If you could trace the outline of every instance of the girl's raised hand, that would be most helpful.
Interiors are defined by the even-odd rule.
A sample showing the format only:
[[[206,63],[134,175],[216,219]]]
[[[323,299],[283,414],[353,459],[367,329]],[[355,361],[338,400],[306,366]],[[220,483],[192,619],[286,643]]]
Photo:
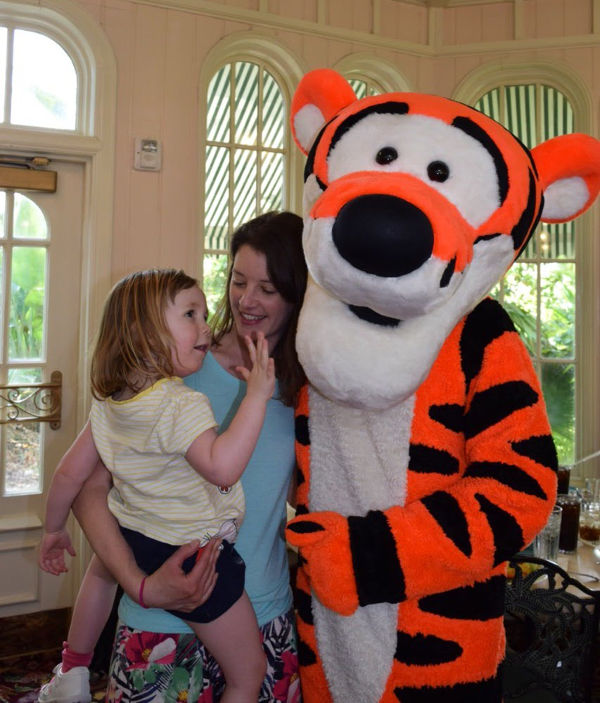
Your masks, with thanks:
[[[245,340],[249,353],[252,364],[252,368],[249,370],[244,367],[238,367],[237,370],[248,385],[247,391],[247,395],[258,395],[267,400],[271,398],[273,394],[275,386],[275,377],[274,360],[269,357],[268,343],[262,332],[258,332],[255,345],[250,336],[246,335]]]

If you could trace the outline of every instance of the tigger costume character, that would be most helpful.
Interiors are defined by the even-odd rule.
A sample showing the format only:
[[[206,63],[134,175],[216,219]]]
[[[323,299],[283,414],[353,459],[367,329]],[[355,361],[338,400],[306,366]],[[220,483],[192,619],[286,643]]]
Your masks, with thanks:
[[[529,544],[545,522],[556,495],[556,455],[538,382],[526,350],[502,306],[485,296],[522,250],[540,218],[551,223],[569,221],[591,205],[600,188],[600,141],[580,134],[550,139],[530,152],[502,126],[466,105],[431,95],[394,93],[357,100],[347,82],[332,70],[317,70],[304,76],[291,103],[294,138],[308,157],[306,165],[304,246],[310,277],[298,328],[297,349],[308,378],[297,413],[299,477],[297,517],[288,524],[287,538],[299,548],[298,627],[304,703],[489,703],[501,700],[500,664],[504,653],[503,611],[506,559]]]

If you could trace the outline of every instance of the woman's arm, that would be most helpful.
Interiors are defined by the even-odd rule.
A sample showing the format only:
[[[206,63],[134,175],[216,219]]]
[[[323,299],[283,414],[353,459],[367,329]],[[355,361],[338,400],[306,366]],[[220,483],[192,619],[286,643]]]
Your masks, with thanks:
[[[103,464],[99,462],[92,475],[84,485],[73,505],[73,511],[94,551],[124,590],[135,602],[139,602],[140,585],[145,574],[137,565],[130,549],[122,535],[116,520],[108,508],[107,495],[111,485],[111,477]],[[211,593],[216,581],[215,563],[217,558],[220,541],[212,540],[192,570],[186,575],[181,568],[183,561],[197,550],[199,542],[184,545],[153,574],[147,578],[144,587],[144,602],[146,606],[183,610],[189,612],[205,601]]]
[[[212,428],[203,432],[192,442],[185,455],[186,460],[200,475],[212,484],[230,486],[239,480],[253,453],[263,425],[268,401],[272,397],[275,386],[275,371],[273,359],[268,356],[268,343],[265,339],[263,333],[259,331],[255,347],[250,337],[245,337],[252,365],[251,371],[243,367],[236,367],[247,384],[246,393],[228,427],[220,435]]]

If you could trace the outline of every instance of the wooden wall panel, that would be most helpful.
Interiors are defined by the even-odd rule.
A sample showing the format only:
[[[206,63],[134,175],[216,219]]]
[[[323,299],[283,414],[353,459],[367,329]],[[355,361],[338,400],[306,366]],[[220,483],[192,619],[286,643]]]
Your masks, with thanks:
[[[514,39],[514,12],[512,3],[502,3],[488,7],[486,12],[482,13],[481,24],[481,38],[483,42],[502,41],[508,41]]]
[[[514,39],[514,6],[512,2],[505,2],[484,6],[478,5],[448,8],[443,11],[443,46],[455,46],[466,45],[470,43],[506,41]]]
[[[570,10],[565,5],[564,0],[547,0],[543,6],[538,3],[536,9],[536,36],[540,38],[549,37],[559,37],[564,35],[565,16]]]
[[[268,5],[269,12],[286,17],[305,20],[313,22],[317,22],[318,18],[318,0],[303,0],[300,2],[297,0],[269,0]]]
[[[382,37],[392,38],[413,43],[426,45],[428,41],[428,17],[426,8],[412,4],[405,4],[392,0],[379,0],[379,31]]]
[[[199,159],[197,112],[198,100],[198,78],[200,71],[199,53],[196,43],[196,19],[181,13],[169,12],[166,29],[167,39],[165,62],[165,75],[170,79],[165,81],[164,104],[164,123],[162,134],[164,148],[162,178],[159,261],[161,266],[171,266],[184,269],[194,276],[199,275],[196,218],[197,209],[193,207],[198,197],[197,187]],[[182,47],[188,48],[184,53]]]
[[[133,63],[131,59],[133,46],[132,39],[135,23],[135,6],[127,2],[103,4],[102,11],[102,24],[112,45],[117,61],[118,71],[116,128],[115,141],[114,206],[114,225],[112,255],[113,282],[137,265],[135,252],[129,253],[132,230],[138,229],[135,213],[131,213],[131,202],[129,191],[133,153],[133,139],[130,125],[132,105],[131,100],[135,78]]]
[[[343,3],[335,2],[331,2],[327,4],[326,19],[329,24],[336,27],[365,32],[372,32],[373,0],[347,0]]]

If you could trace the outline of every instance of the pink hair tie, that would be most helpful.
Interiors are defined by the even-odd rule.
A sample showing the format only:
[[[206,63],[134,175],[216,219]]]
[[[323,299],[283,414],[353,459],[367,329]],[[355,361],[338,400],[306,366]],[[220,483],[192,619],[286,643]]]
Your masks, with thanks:
[[[143,608],[147,609],[148,607],[144,602],[143,597],[143,593],[145,584],[147,577],[148,576],[144,576],[141,581],[139,589],[139,595],[138,599],[139,603]]]

